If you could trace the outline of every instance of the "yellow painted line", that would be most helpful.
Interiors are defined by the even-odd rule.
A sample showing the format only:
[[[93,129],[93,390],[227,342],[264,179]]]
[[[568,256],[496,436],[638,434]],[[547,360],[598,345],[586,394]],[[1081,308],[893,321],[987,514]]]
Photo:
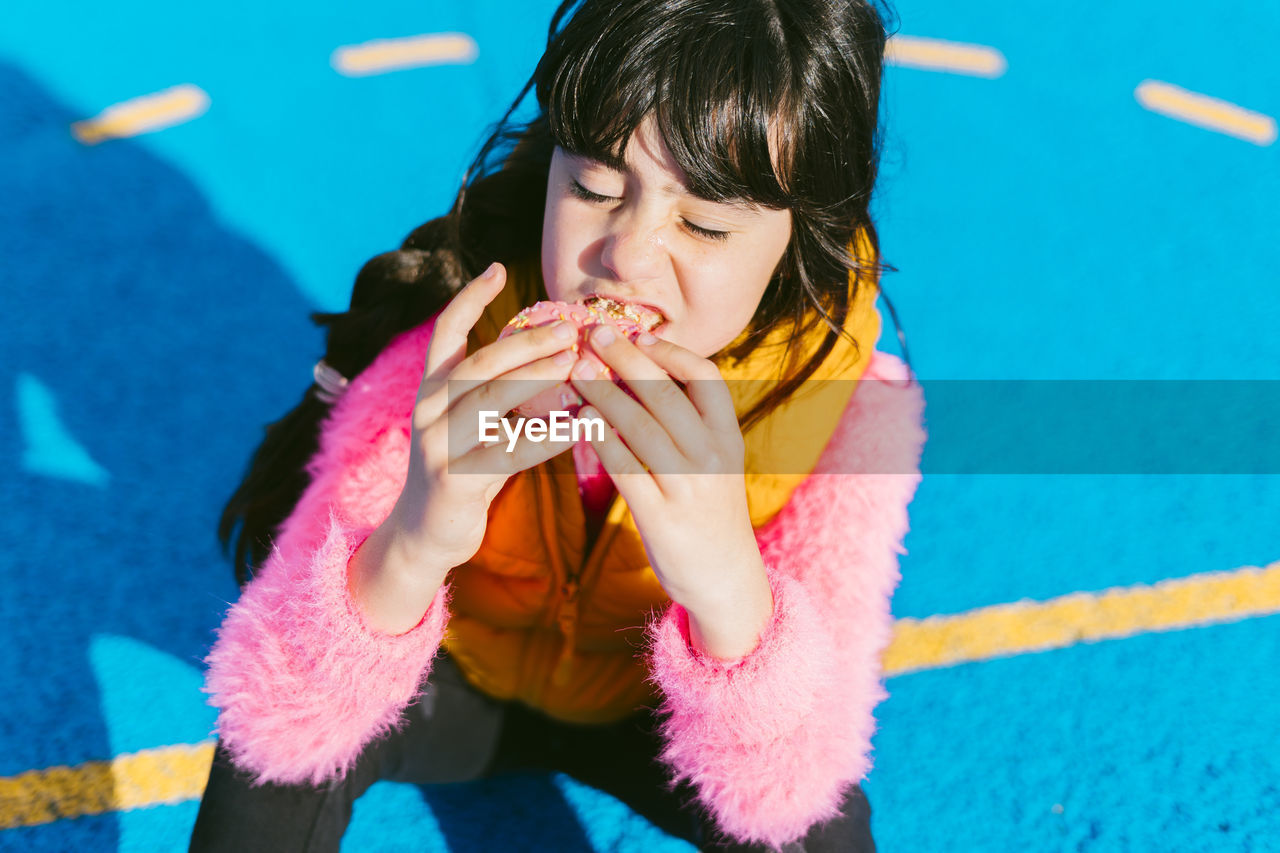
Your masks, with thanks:
[[[1001,51],[989,46],[948,41],[928,38],[897,35],[889,39],[886,46],[886,62],[898,66],[991,78],[1000,77],[1007,68],[1007,62]]]
[[[197,744],[169,746],[116,756],[110,761],[92,761],[73,767],[62,766],[30,771],[0,780],[0,829],[37,825],[63,819],[186,801],[201,797],[207,781],[215,746],[213,740]]]
[[[1263,146],[1271,145],[1277,139],[1277,123],[1273,117],[1241,107],[1235,104],[1160,81],[1147,79],[1141,82],[1135,89],[1135,97],[1144,108],[1168,117]]]
[[[203,114],[208,108],[210,99],[203,90],[193,84],[181,84],[159,92],[134,98],[111,106],[95,117],[75,122],[71,126],[72,135],[83,144],[90,145],[112,138],[124,138],[158,130],[191,120]]]
[[[1280,612],[1280,561],[1266,568],[1247,567],[1163,581],[1151,586],[1116,587],[1099,593],[1077,593],[1041,602],[1027,600],[983,608],[960,614],[895,620],[893,639],[884,656],[885,677],[960,664],[1067,647],[1081,643],[1217,624]],[[200,799],[213,757],[214,741],[196,744],[169,746],[118,756],[111,760],[37,770],[0,780],[0,829],[42,824],[60,819]]]
[[[1029,600],[987,607],[955,615],[934,616],[921,620],[905,618],[896,620],[893,639],[884,656],[885,676],[1073,646],[1084,642],[1127,637],[1145,633],[1192,628],[1280,612],[1280,561],[1266,568],[1249,567],[1161,581],[1153,586],[1116,587],[1099,593],[1076,593],[1040,602]]]
[[[477,44],[470,36],[458,33],[440,33],[399,38],[374,40],[362,44],[340,47],[331,55],[331,65],[339,72],[348,76],[363,76],[410,68],[444,64],[463,64],[473,62],[478,54]]]

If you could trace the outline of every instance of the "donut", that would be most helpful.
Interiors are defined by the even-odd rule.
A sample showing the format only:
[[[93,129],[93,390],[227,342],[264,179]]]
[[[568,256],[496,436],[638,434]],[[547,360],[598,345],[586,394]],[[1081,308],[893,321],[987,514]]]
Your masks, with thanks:
[[[590,350],[585,339],[593,327],[603,324],[611,325],[633,342],[641,333],[652,330],[664,320],[659,313],[647,307],[596,296],[579,303],[541,301],[521,311],[507,323],[498,336],[498,341],[524,329],[544,326],[562,319],[578,328],[579,336],[569,349],[596,367],[601,377],[610,379],[631,394],[615,373]],[[585,401],[571,384],[563,383],[537,395],[514,410],[525,417],[547,418],[552,411],[566,411],[573,418]]]

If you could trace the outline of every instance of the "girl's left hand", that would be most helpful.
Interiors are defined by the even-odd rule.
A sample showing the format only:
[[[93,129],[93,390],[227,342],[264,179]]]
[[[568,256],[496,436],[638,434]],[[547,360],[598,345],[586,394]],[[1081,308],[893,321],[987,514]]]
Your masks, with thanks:
[[[612,382],[595,376],[589,364],[581,360],[570,375],[574,385],[590,404],[577,413],[579,418],[602,417],[616,432],[606,429],[603,441],[592,440],[593,447],[636,520],[654,573],[671,599],[689,609],[717,610],[764,577],[763,562],[749,518],[744,475],[745,445],[728,387],[715,364],[674,343],[654,338],[652,343],[636,345],[607,325],[600,325],[588,338],[594,352],[628,384],[639,403]],[[671,377],[687,385],[687,396]]]

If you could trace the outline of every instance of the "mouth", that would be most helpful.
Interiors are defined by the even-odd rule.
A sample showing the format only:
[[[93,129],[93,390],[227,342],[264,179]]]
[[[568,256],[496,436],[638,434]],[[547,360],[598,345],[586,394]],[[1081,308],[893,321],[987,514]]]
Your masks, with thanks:
[[[641,303],[627,302],[598,294],[591,294],[580,303],[617,320],[627,320],[652,333],[666,324],[667,320],[664,314],[655,307]]]

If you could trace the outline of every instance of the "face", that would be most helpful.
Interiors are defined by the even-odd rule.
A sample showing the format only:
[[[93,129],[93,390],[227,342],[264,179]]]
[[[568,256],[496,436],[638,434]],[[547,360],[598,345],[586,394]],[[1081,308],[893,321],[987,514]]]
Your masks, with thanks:
[[[654,333],[705,358],[719,352],[746,328],[791,237],[791,212],[741,204],[711,202],[689,194],[684,176],[649,117],[631,135],[624,152],[625,172],[597,161],[575,157],[557,147],[552,158],[547,191],[542,246],[542,272],[549,299],[577,303],[596,293],[657,308],[666,320]]]

